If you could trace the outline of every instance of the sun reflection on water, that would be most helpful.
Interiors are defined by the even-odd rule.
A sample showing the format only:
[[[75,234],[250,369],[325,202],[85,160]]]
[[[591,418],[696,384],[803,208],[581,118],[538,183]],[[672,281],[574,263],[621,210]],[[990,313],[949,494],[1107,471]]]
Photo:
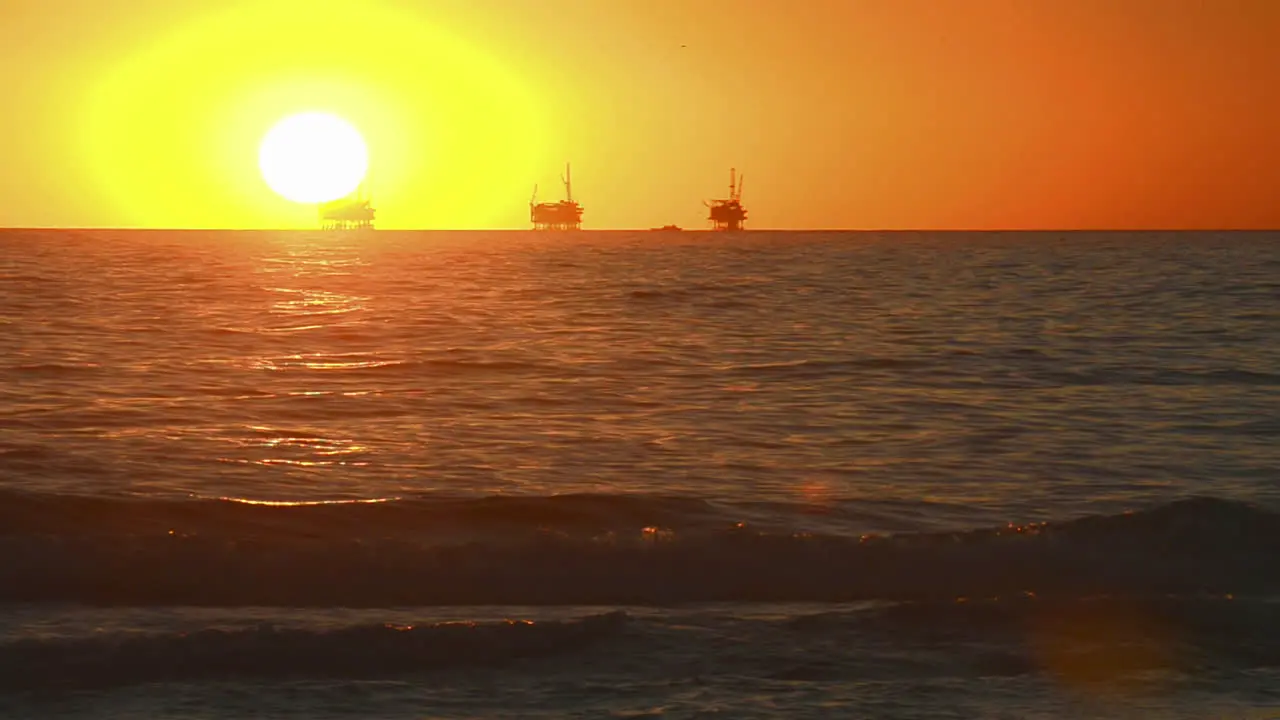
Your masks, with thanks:
[[[326,506],[339,505],[378,504],[399,501],[399,497],[356,499],[337,499],[323,500],[289,501],[259,500],[239,497],[223,496],[215,499],[220,501],[257,506],[285,507]]]
[[[377,391],[368,372],[404,364],[405,358],[387,349],[374,308],[375,296],[369,252],[373,240],[307,233],[287,233],[272,237],[261,248],[253,268],[255,292],[261,299],[253,314],[240,319],[247,329],[239,366],[265,374],[256,383],[264,392],[247,411],[253,414],[220,433],[236,450],[220,454],[219,461],[234,465],[278,468],[309,485],[324,468],[366,469],[375,450],[373,441],[351,437],[354,427],[343,410],[351,400]],[[296,422],[266,424],[256,407],[275,407],[287,402]],[[307,503],[252,501],[240,498],[222,498],[227,500],[282,505]]]
[[[281,371],[294,369],[317,370],[340,370],[367,369],[394,366],[402,364],[403,360],[381,359],[362,359],[370,357],[369,353],[355,353],[337,356],[319,354],[305,355],[295,355],[271,358],[258,358],[251,363],[252,368],[273,371]],[[330,393],[322,391],[291,392],[294,395],[325,395]],[[351,357],[356,359],[337,359],[343,357]]]
[[[272,307],[273,313],[290,316],[336,315],[364,310],[364,303],[370,298],[323,290],[313,290],[278,287],[265,288],[271,292],[283,294],[287,297],[278,300]]]
[[[301,468],[311,468],[337,466],[363,467],[369,464],[365,458],[374,451],[371,447],[346,437],[330,437],[318,435],[305,436],[287,433],[281,429],[258,426],[249,427],[253,435],[247,438],[241,438],[231,441],[243,451],[259,457],[220,457],[221,462],[270,466],[291,466]]]

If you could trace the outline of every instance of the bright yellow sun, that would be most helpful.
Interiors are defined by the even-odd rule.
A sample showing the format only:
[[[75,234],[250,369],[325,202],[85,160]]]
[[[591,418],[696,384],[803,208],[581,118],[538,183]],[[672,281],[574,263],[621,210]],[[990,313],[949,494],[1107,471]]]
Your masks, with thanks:
[[[364,178],[368,168],[368,154],[363,138],[355,127],[335,115],[319,112],[306,112],[284,118],[271,128],[262,141],[259,151],[259,166],[264,180],[271,189],[288,200],[306,204],[326,202],[344,197],[355,191]]]

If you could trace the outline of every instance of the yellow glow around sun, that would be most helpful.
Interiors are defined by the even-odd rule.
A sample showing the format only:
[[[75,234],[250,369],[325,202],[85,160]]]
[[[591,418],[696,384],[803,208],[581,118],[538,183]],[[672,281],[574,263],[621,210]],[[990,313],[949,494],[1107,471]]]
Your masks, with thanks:
[[[311,135],[289,131],[281,148],[268,150],[264,134],[275,124],[302,111],[323,110],[359,129],[367,156],[368,187],[382,228],[478,228],[526,224],[529,188],[540,174],[563,163],[563,154],[545,155],[548,132],[543,120],[543,102],[518,63],[500,61],[499,48],[480,47],[455,34],[433,6],[396,0],[246,0],[214,4],[219,11],[190,15],[190,20],[103,69],[78,114],[77,152],[86,172],[84,191],[124,225],[146,227],[263,228],[315,228],[318,215],[307,202],[357,187],[354,154],[337,169],[312,176],[313,159],[303,151]],[[341,151],[324,141],[327,163],[338,164]]]
[[[353,192],[364,178],[368,167],[368,156],[364,141],[355,127],[335,115],[318,112],[305,112],[285,118],[272,127],[262,141],[259,152],[259,167],[265,181],[276,193],[294,202],[310,204],[325,202],[341,198]]]

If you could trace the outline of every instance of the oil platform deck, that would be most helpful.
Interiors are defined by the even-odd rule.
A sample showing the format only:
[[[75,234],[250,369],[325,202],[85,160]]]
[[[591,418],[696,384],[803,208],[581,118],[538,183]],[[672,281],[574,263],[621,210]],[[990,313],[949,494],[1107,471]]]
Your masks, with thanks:
[[[721,231],[738,231],[744,229],[744,223],[747,217],[747,212],[741,203],[741,198],[744,176],[739,177],[736,173],[736,168],[730,168],[730,175],[729,194],[728,198],[705,201],[704,203],[709,209],[708,219],[711,223],[714,230]]]
[[[364,196],[363,188],[346,197],[318,205],[321,229],[330,230],[364,230],[373,229],[376,211],[368,197]]]
[[[565,189],[565,199],[558,202],[537,203],[537,188],[536,184],[530,202],[530,218],[535,230],[580,230],[584,209],[580,204],[573,200],[570,167],[567,163],[562,179]]]

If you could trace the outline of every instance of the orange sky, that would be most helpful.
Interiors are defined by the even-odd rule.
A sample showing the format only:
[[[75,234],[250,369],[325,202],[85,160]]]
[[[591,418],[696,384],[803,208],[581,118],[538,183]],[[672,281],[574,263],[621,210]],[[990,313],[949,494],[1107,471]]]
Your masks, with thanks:
[[[382,228],[525,228],[529,190],[536,181],[551,196],[563,160],[574,162],[575,193],[587,208],[584,227],[705,226],[702,198],[723,194],[729,165],[745,171],[749,226],[760,228],[1280,228],[1280,3],[1275,0],[361,0],[161,1],[7,0],[0,36],[6,96],[0,119],[0,226],[307,227],[315,213],[273,196],[256,175],[256,141],[281,114],[323,104],[360,126],[371,147],[372,185]]]

